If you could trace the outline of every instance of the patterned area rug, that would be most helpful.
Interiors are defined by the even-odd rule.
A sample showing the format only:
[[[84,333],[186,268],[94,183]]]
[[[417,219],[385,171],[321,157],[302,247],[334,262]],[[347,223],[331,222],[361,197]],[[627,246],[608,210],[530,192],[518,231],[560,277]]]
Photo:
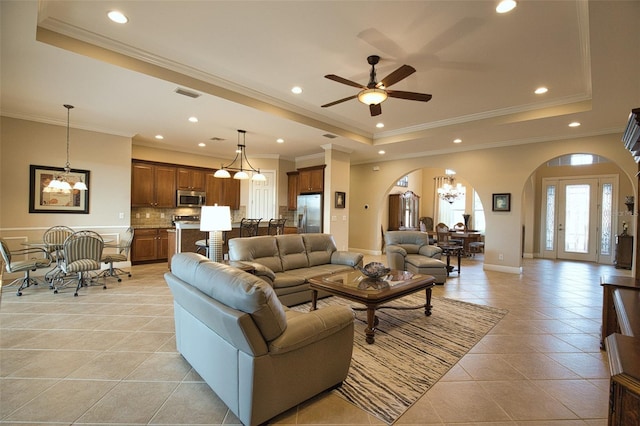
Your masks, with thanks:
[[[369,345],[365,340],[366,311],[356,311],[354,349],[349,375],[341,387],[335,390],[341,397],[389,424],[394,422],[472,348],[506,314],[505,310],[438,297],[432,297],[432,316],[424,316],[424,309],[403,310],[383,309],[376,312],[379,322],[375,335],[375,344]],[[423,292],[393,302],[393,306],[416,306],[424,303]],[[359,305],[337,297],[330,297],[318,301],[318,308],[331,304],[345,304],[355,307]],[[309,303],[293,309],[309,310]]]

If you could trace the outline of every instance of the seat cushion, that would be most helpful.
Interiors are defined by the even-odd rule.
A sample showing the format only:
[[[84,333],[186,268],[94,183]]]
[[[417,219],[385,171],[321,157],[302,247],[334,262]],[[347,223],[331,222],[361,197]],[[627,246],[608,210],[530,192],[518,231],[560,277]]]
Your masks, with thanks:
[[[446,264],[440,260],[428,257],[417,254],[408,254],[405,259],[405,263],[411,264],[417,268],[446,268]]]

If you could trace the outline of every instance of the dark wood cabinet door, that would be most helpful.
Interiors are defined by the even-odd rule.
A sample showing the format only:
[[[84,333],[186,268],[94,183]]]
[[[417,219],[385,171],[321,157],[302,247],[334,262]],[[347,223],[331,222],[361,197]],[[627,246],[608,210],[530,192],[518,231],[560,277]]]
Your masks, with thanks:
[[[168,251],[169,239],[167,229],[163,228],[157,230],[157,260],[164,260],[168,259],[169,249]]]
[[[205,171],[203,170],[187,168],[181,168],[183,167],[177,169],[177,189],[183,190],[196,191],[205,191]]]
[[[132,163],[131,190],[131,203],[132,207],[152,207],[155,201],[154,194],[155,187],[154,180],[154,166],[149,164],[141,163]]]
[[[155,166],[156,202],[155,207],[166,207],[170,208],[176,206],[176,167],[160,166]]]
[[[230,178],[232,179],[221,179],[223,182],[222,186],[223,188],[223,199],[221,205],[230,206],[230,210],[238,210],[240,206],[240,187],[241,181],[236,179]]]
[[[205,178],[206,205],[213,205],[215,204],[222,205],[222,183],[223,179],[217,178],[214,177],[214,172],[206,173]]]
[[[136,229],[132,245],[131,257],[132,263],[157,260],[157,229]]]
[[[324,186],[324,166],[314,168],[299,169],[298,186],[300,193],[306,193],[323,192]]]

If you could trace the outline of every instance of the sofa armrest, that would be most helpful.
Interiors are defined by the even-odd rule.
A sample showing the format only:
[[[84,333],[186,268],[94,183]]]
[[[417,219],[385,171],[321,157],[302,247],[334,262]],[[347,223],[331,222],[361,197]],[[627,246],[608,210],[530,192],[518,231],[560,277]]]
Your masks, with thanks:
[[[266,281],[270,284],[274,284],[273,283],[276,277],[275,273],[268,267],[262,264],[256,262],[246,261],[242,261],[243,265],[244,264],[250,265],[254,270],[253,275],[261,278]]]
[[[307,312],[289,311],[287,315],[287,328],[281,335],[269,343],[269,352],[274,355],[281,354],[293,351],[316,342],[347,328],[352,330],[354,319],[353,311],[348,307],[335,305],[326,307],[313,311]],[[353,335],[353,330],[349,332]]]
[[[419,254],[429,257],[435,257],[441,254],[442,250],[440,247],[433,245],[422,245],[419,250]]]
[[[391,253],[396,254],[403,256],[403,257],[407,255],[407,251],[403,248],[401,246],[395,245],[387,245],[385,249],[387,253]]]
[[[334,251],[331,256],[331,264],[340,264],[350,266],[355,268],[357,266],[362,266],[363,254],[359,253],[344,251]]]

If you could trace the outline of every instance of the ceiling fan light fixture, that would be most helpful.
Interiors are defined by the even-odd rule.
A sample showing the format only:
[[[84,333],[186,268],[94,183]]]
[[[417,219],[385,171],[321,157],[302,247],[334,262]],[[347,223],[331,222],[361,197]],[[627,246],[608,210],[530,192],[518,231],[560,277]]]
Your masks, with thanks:
[[[387,92],[384,90],[376,88],[366,89],[361,91],[358,95],[358,100],[362,103],[368,105],[376,105],[381,103],[387,99]]]

